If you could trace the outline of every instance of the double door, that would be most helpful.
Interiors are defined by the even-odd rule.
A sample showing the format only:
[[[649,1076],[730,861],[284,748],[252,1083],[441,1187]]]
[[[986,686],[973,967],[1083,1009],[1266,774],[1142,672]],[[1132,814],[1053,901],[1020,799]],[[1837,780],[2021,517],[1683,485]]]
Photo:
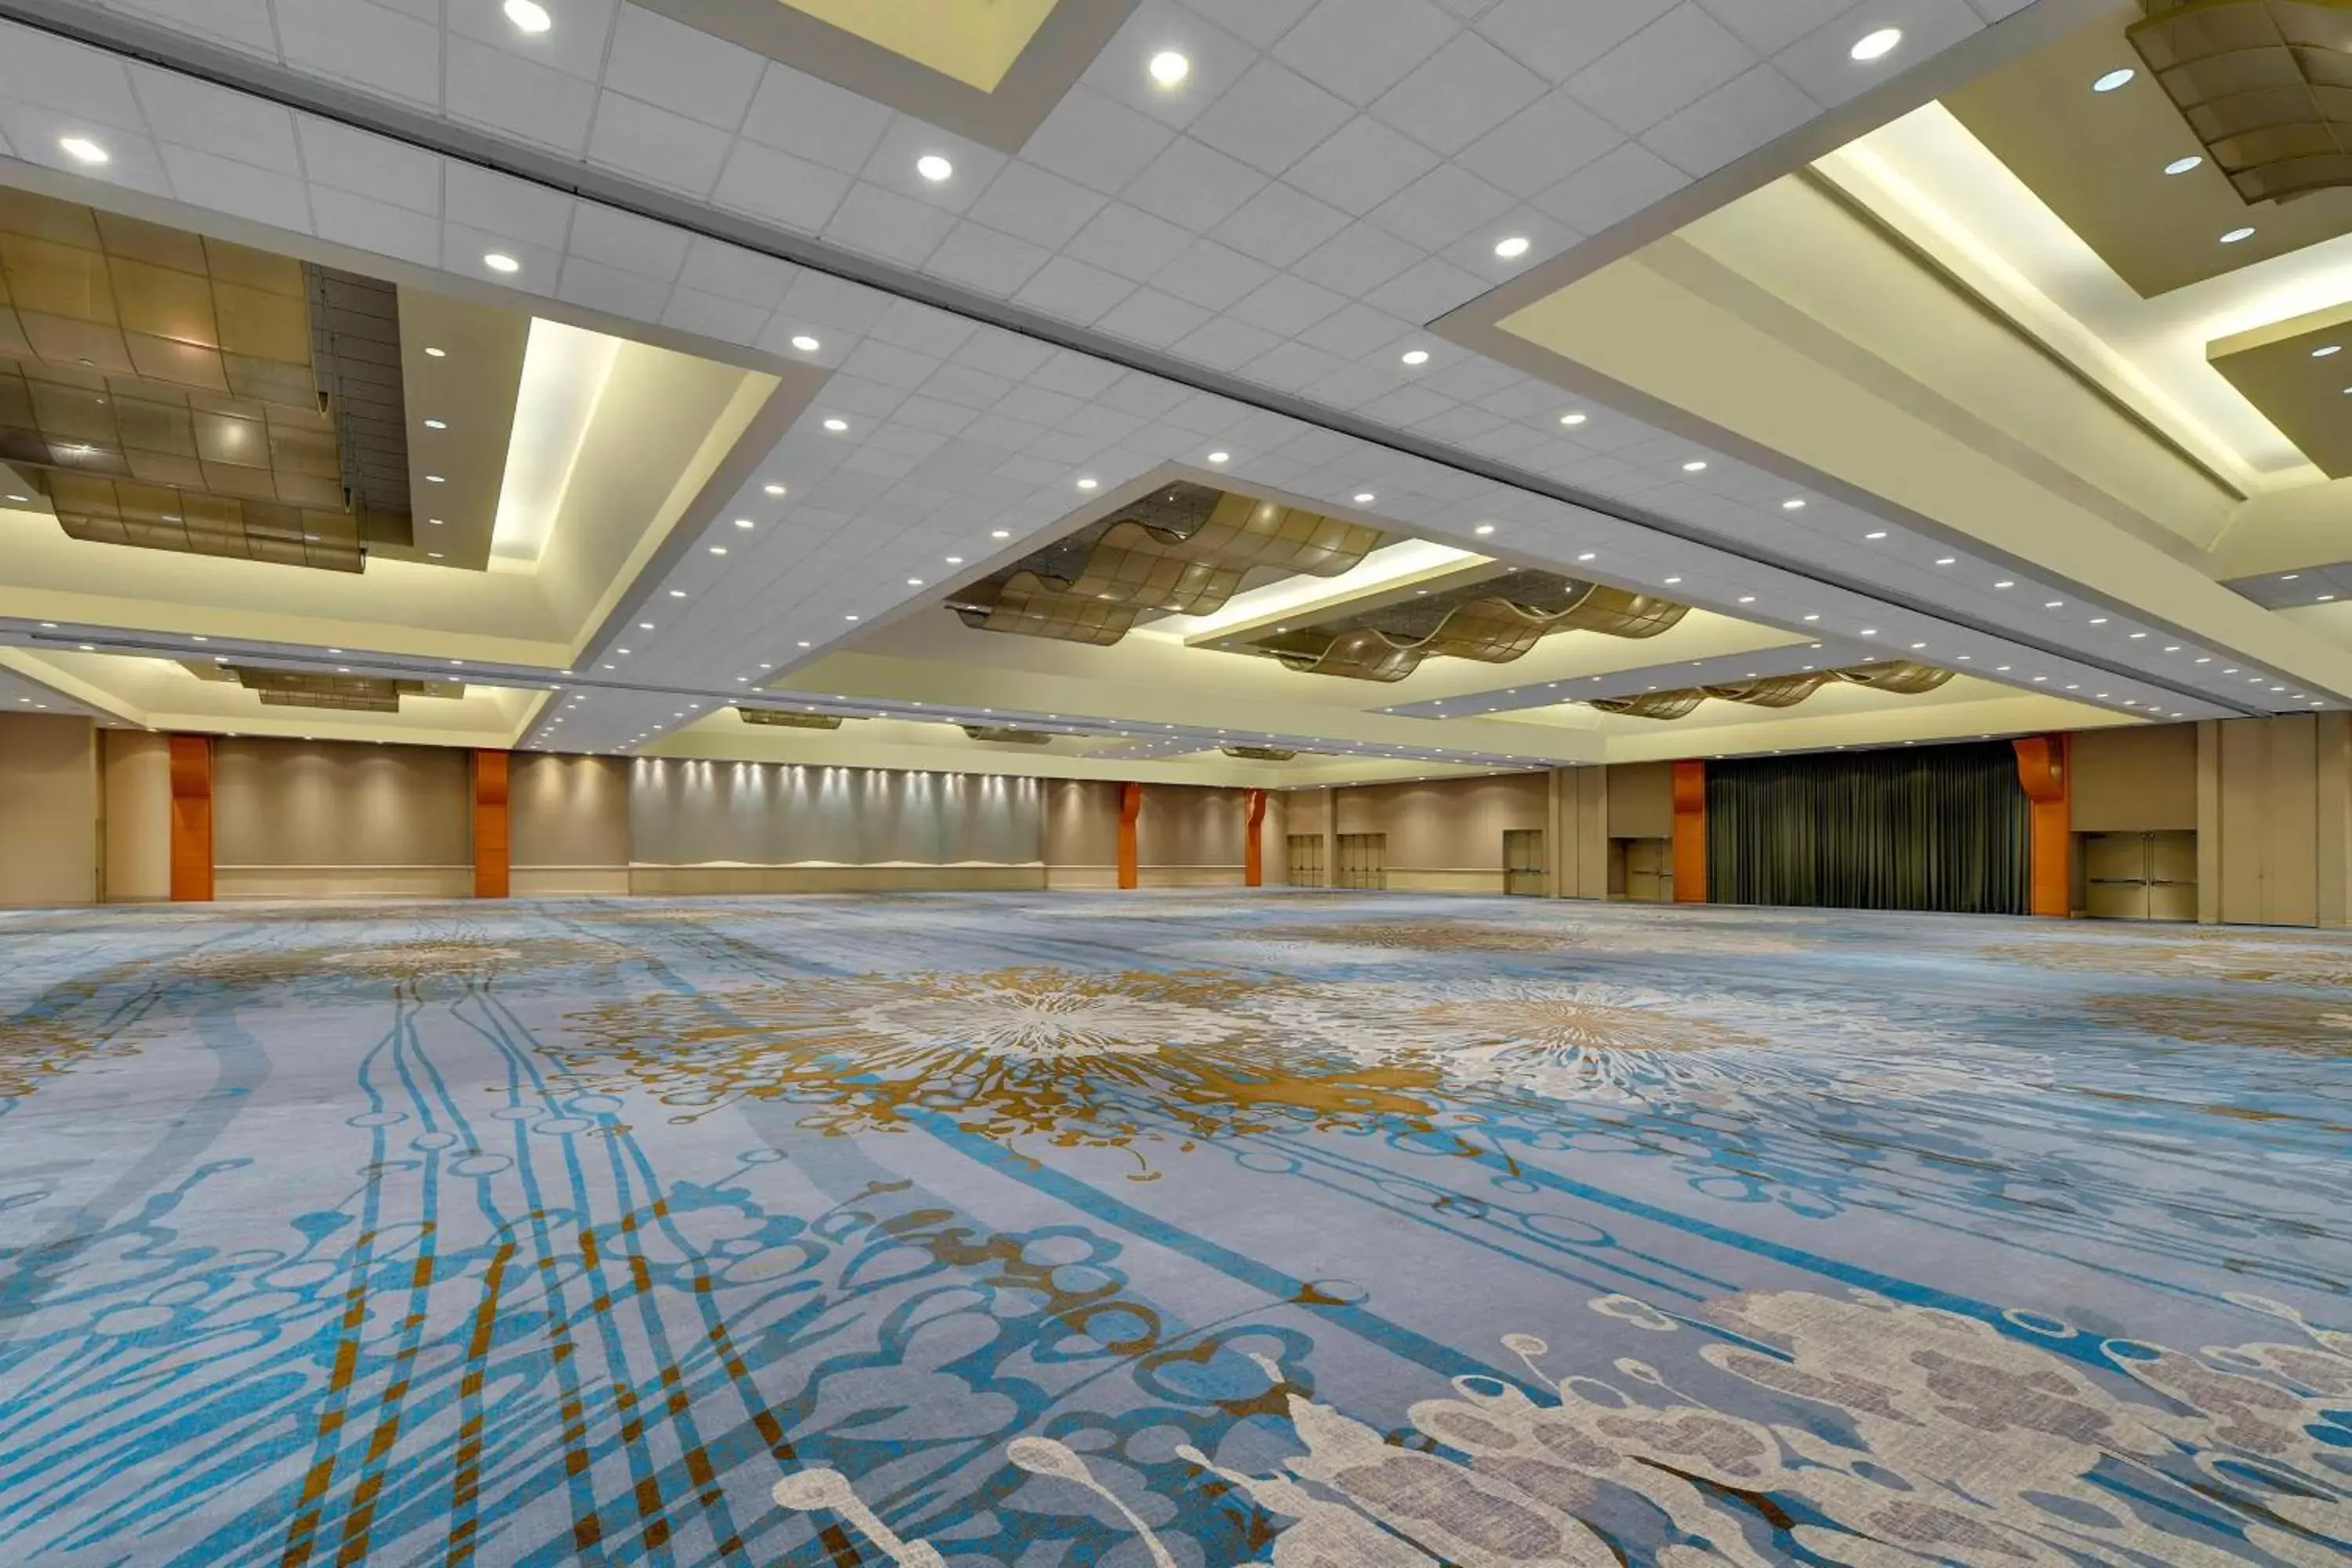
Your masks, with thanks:
[[[1338,837],[1339,866],[1334,886],[1359,890],[1383,890],[1386,885],[1386,834],[1342,834]]]

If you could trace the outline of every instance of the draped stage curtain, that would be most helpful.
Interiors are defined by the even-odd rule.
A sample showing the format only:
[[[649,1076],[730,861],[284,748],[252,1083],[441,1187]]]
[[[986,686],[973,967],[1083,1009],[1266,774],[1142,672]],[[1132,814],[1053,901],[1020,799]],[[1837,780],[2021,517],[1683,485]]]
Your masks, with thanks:
[[[2029,908],[2029,805],[2010,744],[1995,742],[1708,762],[1706,780],[1709,899],[1715,902],[2025,914]]]

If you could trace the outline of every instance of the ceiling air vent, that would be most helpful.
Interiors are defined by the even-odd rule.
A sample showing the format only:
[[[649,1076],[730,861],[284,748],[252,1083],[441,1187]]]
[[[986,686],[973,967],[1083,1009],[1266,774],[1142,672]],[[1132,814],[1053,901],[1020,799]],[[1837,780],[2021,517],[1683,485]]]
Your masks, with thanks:
[[[2142,0],[2146,17],[2127,29],[2126,35],[2243,200],[2279,202],[2330,186],[2352,185],[2352,0]]]

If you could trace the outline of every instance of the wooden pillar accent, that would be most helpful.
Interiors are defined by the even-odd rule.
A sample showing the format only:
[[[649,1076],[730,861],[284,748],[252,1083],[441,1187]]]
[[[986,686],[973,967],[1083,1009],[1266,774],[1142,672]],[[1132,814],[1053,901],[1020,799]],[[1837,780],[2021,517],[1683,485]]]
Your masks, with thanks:
[[[1266,790],[1254,789],[1246,792],[1245,802],[1244,881],[1246,887],[1255,888],[1264,886],[1263,848],[1261,839],[1261,831],[1266,809]]]
[[[168,738],[170,799],[170,899],[173,901],[211,901],[214,898],[214,854],[211,739],[198,735],[173,735]]]
[[[1673,819],[1672,851],[1675,902],[1706,902],[1708,899],[1705,765],[1702,760],[1675,761],[1672,766]]]
[[[2030,802],[2030,847],[2029,912],[2033,915],[2064,918],[2071,914],[2071,784],[2063,734],[2018,739],[2013,742],[2021,785]]]
[[[504,751],[476,750],[473,760],[473,830],[474,896],[480,899],[503,899],[509,896],[509,753]]]
[[[1133,889],[1139,887],[1138,823],[1143,800],[1143,787],[1139,782],[1122,784],[1118,844],[1118,887],[1122,889]]]

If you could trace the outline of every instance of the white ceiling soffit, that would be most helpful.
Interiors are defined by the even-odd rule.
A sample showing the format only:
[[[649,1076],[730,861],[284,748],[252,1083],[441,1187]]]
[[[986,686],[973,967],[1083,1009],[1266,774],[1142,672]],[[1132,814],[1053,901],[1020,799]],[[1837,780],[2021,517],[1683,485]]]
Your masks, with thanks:
[[[1235,475],[1334,506],[1370,482],[1387,515],[1444,542],[1500,519],[1516,560],[1572,571],[1600,543],[1628,586],[1683,576],[1694,599],[1799,629],[1799,609],[1945,647],[1966,636],[2026,658],[2125,670],[2186,702],[2245,703],[2156,659],[1986,616],[1997,561],[1939,575],[1927,563],[1952,547],[1910,530],[1854,569],[1851,541],[1886,523],[1825,497],[1791,512],[1773,475],[1567,395],[1415,326],[1528,265],[1561,255],[1875,88],[1895,110],[1900,89],[1844,58],[1853,16],[1901,16],[1905,65],[1974,37],[2014,4],[1928,0],[1836,10],[1811,4],[1633,5],[1608,26],[1507,0],[1473,28],[1421,5],[1393,48],[1363,49],[1360,6],[1322,5],[1146,7],[1015,158],[942,142],[921,124],[622,6],[611,44],[560,29],[549,62],[593,102],[576,136],[496,123],[459,100],[460,59],[510,76],[530,54],[490,22],[462,21],[481,38],[384,23],[413,49],[349,49],[289,13],[271,35],[204,43],[87,5],[0,0],[0,15],[40,17],[52,31],[0,24],[0,134],[28,161],[483,281],[490,251],[519,264],[496,282],[833,368],[824,394],[772,455],[794,494],[785,509],[745,494],[764,539],[793,544],[718,574],[686,537],[656,562],[644,593],[715,595],[659,656],[664,679],[726,685],[839,634],[840,619],[933,602],[948,556],[1003,558],[1065,517],[1079,466],[1104,488],[1227,447]],[[1199,39],[1189,96],[1154,98],[1138,51],[1180,23]],[[1283,137],[1243,133],[1268,80],[1315,112]],[[58,36],[63,26],[174,58],[214,80],[133,63]],[[832,193],[801,211],[756,210],[725,171],[741,164],[763,190]],[[110,163],[84,169],[55,145],[79,125],[106,142]],[[919,144],[945,146],[957,173],[932,189],[910,173]],[[847,524],[893,509],[893,545],[848,548]],[[835,124],[829,140],[783,118],[782,101],[824,101]],[[779,623],[821,604],[833,629],[778,642]],[[991,479],[950,509],[938,479]],[[1494,237],[1518,233],[1531,248],[1500,267]],[[811,590],[777,616],[780,581]],[[2020,581],[2020,600],[2064,588]],[[710,156],[648,155],[692,142]],[[1483,70],[1513,86],[1474,91]]]

